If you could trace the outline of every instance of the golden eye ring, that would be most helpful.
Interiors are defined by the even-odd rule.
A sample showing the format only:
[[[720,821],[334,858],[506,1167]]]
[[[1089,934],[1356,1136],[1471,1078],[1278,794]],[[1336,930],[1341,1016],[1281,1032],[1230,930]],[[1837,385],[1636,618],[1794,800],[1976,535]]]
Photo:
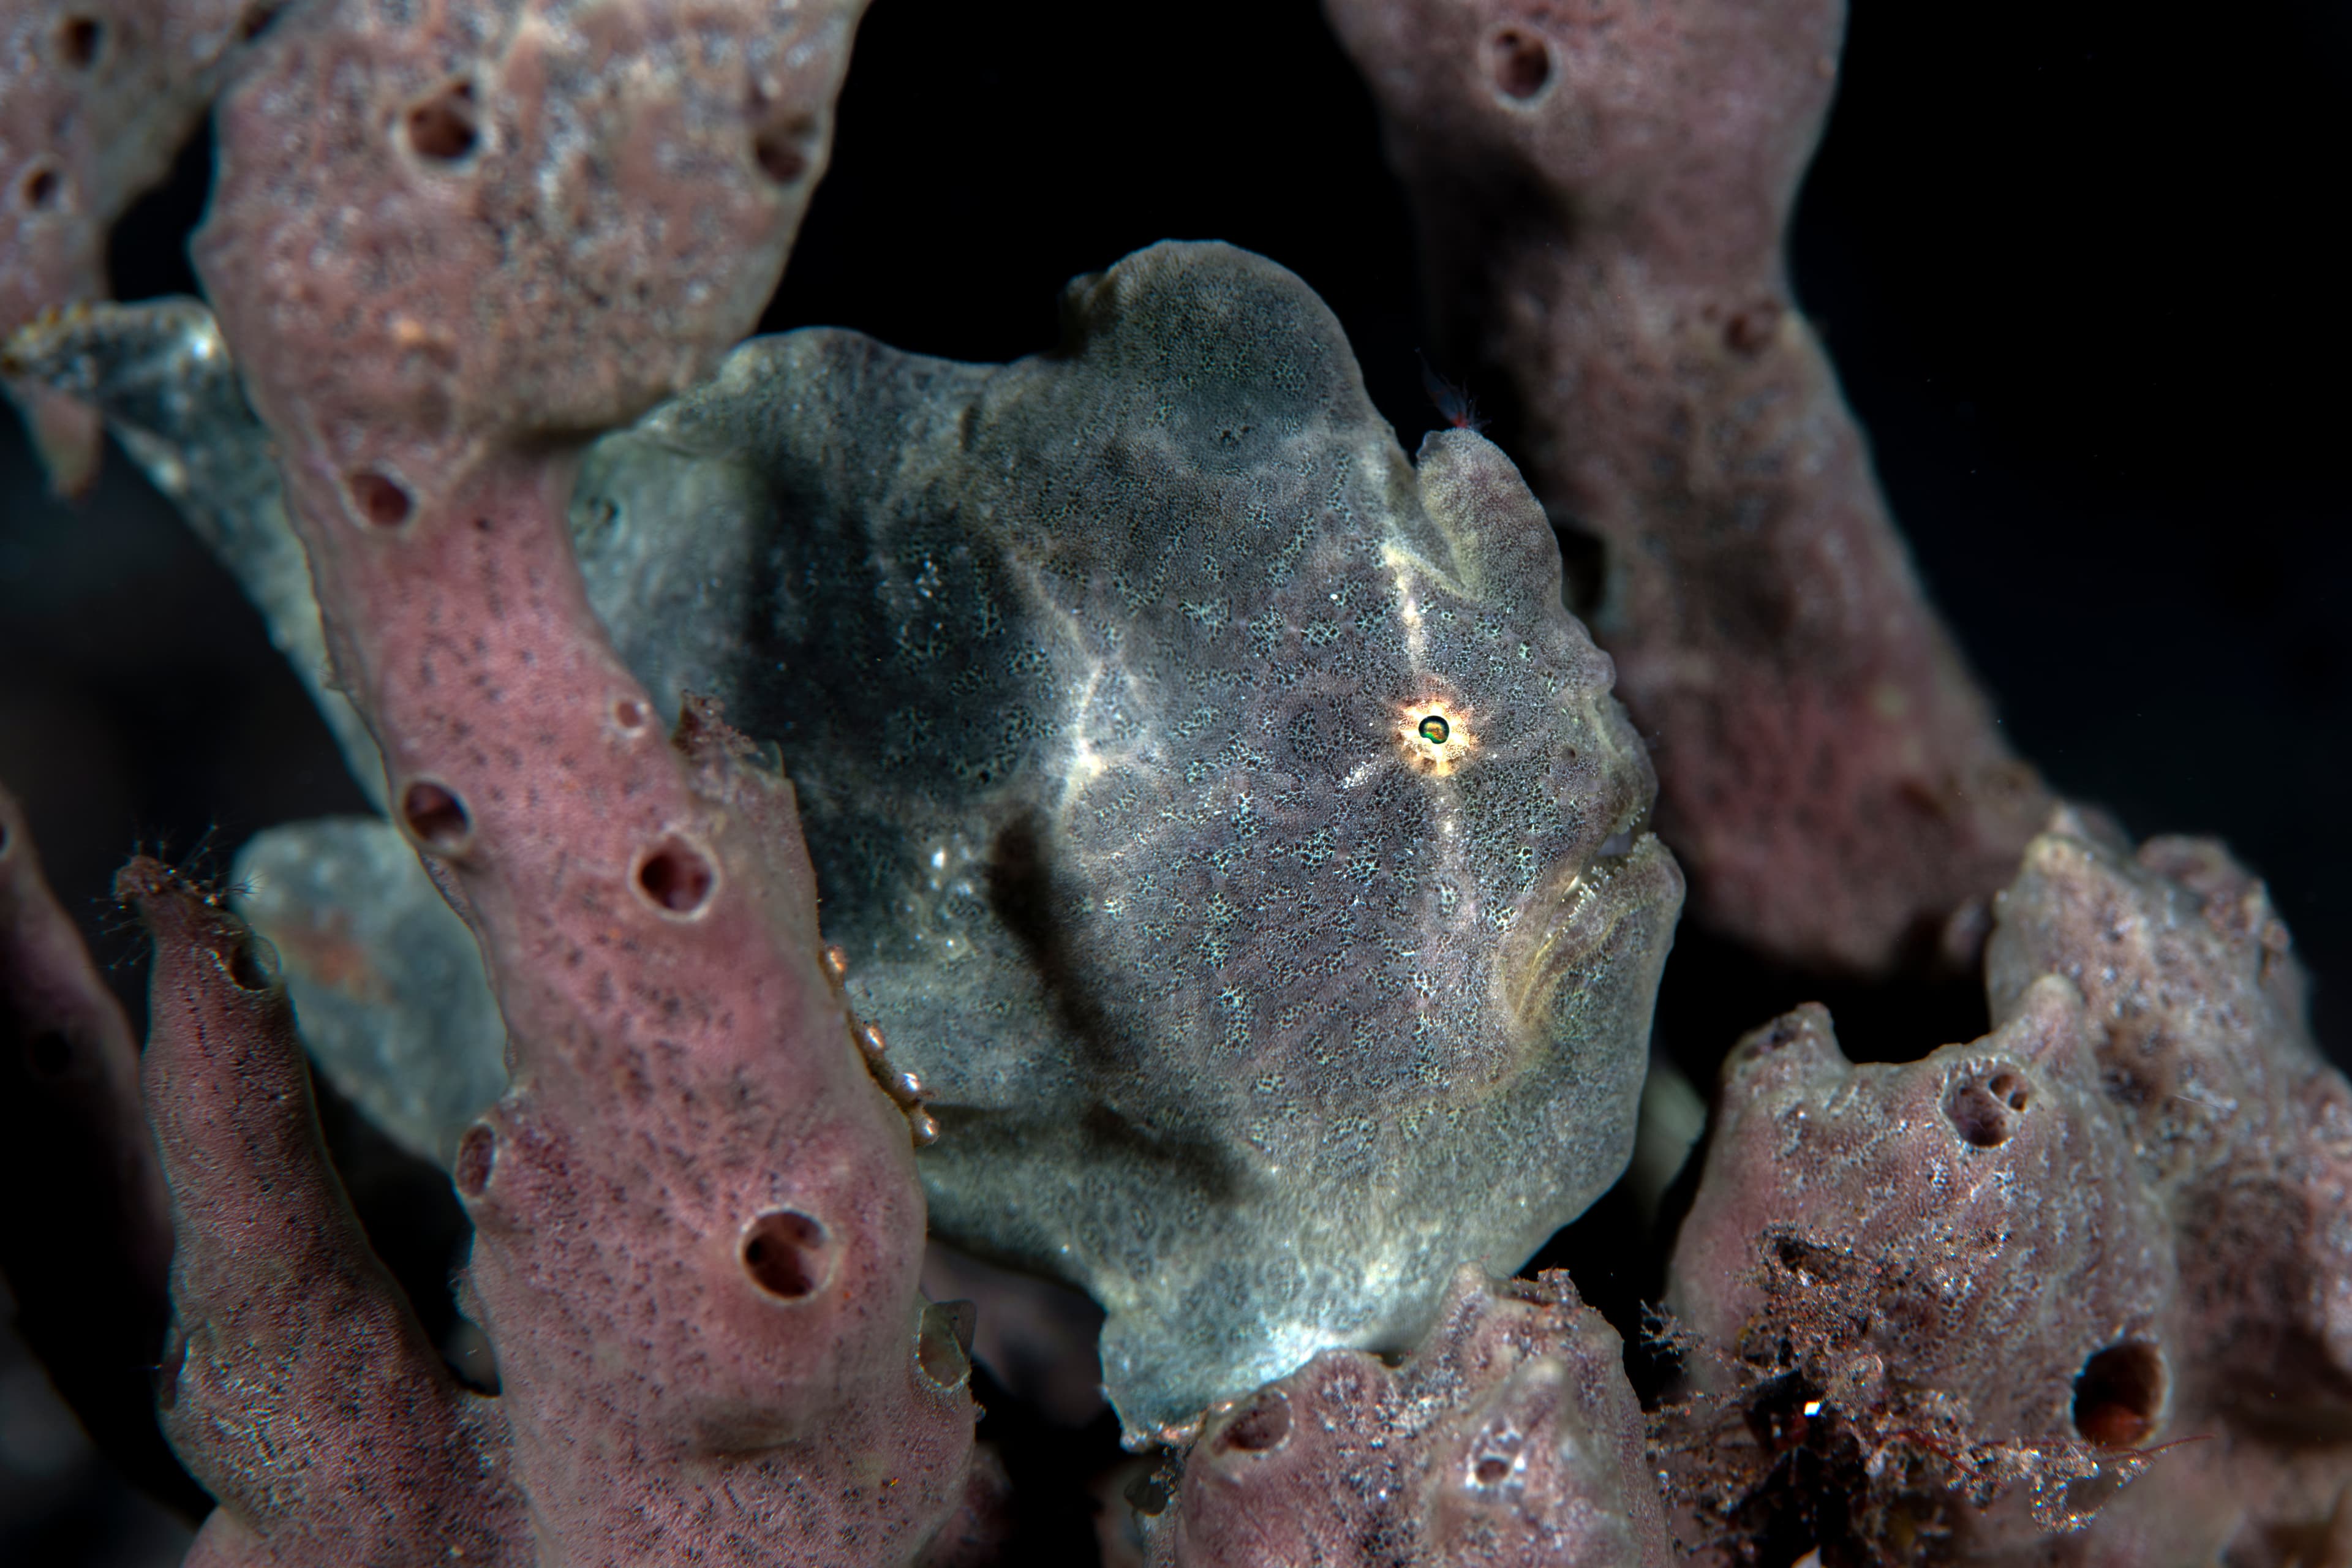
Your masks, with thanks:
[[[1471,759],[1478,745],[1467,709],[1458,702],[1433,697],[1395,710],[1397,721],[1394,733],[1402,759],[1418,772],[1439,777],[1448,776]]]

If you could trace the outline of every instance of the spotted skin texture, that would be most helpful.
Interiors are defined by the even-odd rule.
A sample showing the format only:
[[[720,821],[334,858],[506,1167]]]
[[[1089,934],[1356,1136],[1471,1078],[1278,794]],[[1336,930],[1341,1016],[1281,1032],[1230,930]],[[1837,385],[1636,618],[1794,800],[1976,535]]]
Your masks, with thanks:
[[[954,1244],[1081,1284],[1107,1308],[1103,1376],[1131,1435],[1176,1427],[1335,1344],[1399,1349],[1417,1341],[1459,1263],[1513,1268],[1616,1177],[1627,1156],[1654,987],[1681,892],[1672,859],[1644,829],[1653,778],[1611,690],[1612,667],[1560,605],[1555,542],[1509,461],[1474,434],[1443,433],[1410,464],[1369,404],[1338,323],[1294,276],[1229,247],[1169,244],[1071,286],[1059,353],[999,368],[918,360],[842,332],[804,332],[746,346],[712,383],[594,454],[575,508],[593,584],[622,574],[634,593],[599,595],[625,653],[656,687],[725,690],[748,728],[778,741],[800,786],[831,935],[848,951],[851,995],[933,1088],[944,1136],[922,1159],[934,1224]],[[1430,713],[1452,714],[1442,747],[1418,732]]]
[[[1611,1180],[1624,1160],[1652,992],[1680,888],[1670,860],[1642,830],[1651,777],[1608,691],[1610,665],[1558,605],[1559,557],[1514,469],[1474,435],[1443,434],[1412,468],[1367,404],[1336,324],[1294,278],[1223,247],[1152,250],[1073,290],[1066,353],[1004,368],[913,359],[844,333],[807,332],[745,347],[709,385],[594,448],[570,511],[591,602],[650,693],[712,692],[745,731],[781,741],[802,794],[831,937],[845,943],[856,1005],[934,1089],[951,1135],[922,1156],[936,1224],[963,1246],[1084,1285],[1113,1310],[1111,1384],[1141,1434],[1284,1373],[1325,1343],[1409,1346],[1465,1257],[1513,1268]],[[486,987],[465,981],[470,942],[419,878],[383,879],[379,830],[325,823],[270,835],[239,861],[337,1081],[424,1150],[445,1154],[471,1114],[453,1086],[499,1081],[503,1032]],[[261,440],[205,389],[202,323],[144,306],[50,338],[47,372],[94,388],[145,451],[202,498]],[[265,496],[250,528],[211,530],[255,596],[299,631],[309,607],[278,592]],[[443,1064],[421,1104],[416,1051]]]
[[[107,229],[138,195],[161,180],[201,119],[246,31],[266,20],[275,0],[16,0],[0,10],[0,344],[20,327],[106,293]],[[0,389],[23,410],[56,489],[70,494],[85,489],[96,476],[102,428],[95,407],[37,378],[20,375],[0,358]]]
[[[1599,536],[1609,561],[1594,629],[1619,661],[1624,702],[1665,753],[1659,828],[1689,868],[1695,916],[1757,949],[1800,963],[1867,972],[1936,955],[1972,962],[1988,901],[2051,805],[2047,792],[1998,736],[1987,704],[1923,593],[1821,347],[1791,300],[1781,251],[1790,205],[1829,102],[1843,19],[1843,0],[1675,0],[1631,7],[1589,0],[1327,0],[1326,11],[1381,104],[1391,158],[1414,199],[1437,330],[1460,365],[1510,393],[1515,446],[1552,517]]]
[[[1754,1541],[1765,1521],[1807,1515],[1873,1521],[1852,1538],[1875,1545],[1932,1523],[1936,1561],[2101,1568],[2307,1564],[2338,1561],[2352,1475],[2344,1326],[2352,1275],[2352,1091],[2311,1046],[2300,969],[2261,885],[2211,842],[2159,837],[2134,851],[2083,815],[2063,809],[2027,850],[2018,879],[2000,896],[1986,963],[1995,1032],[1901,1067],[1846,1063],[1817,1006],[1752,1035],[1728,1058],[1709,1160],[1674,1256],[1668,1300],[1696,1344],[1730,1351],[1699,1366],[1742,1414],[1708,1446],[1703,1398],[1668,1442],[1699,1519]],[[1809,1431],[1772,1403],[1799,1385],[1825,1406]]]
[[[1466,1268],[1454,1281],[1427,1340],[1395,1368],[1360,1352],[1328,1352],[1214,1419],[1183,1458],[1181,1481],[1171,1505],[1145,1524],[1151,1568],[1666,1568],[1673,1563],[1643,1445],[1643,1415],[1623,1371],[1619,1336],[1579,1299],[1564,1273],[1493,1282]]]
[[[936,1224],[971,1247],[1083,1284],[1114,1310],[1112,1382],[1137,1432],[1178,1423],[1334,1343],[1408,1346],[1465,1257],[1513,1267],[1611,1180],[1624,1160],[1651,996],[1680,890],[1672,862],[1644,832],[1648,767],[1608,692],[1610,665],[1558,605],[1558,552],[1508,462],[1467,433],[1438,437],[1413,469],[1369,406],[1336,324],[1294,278],[1224,247],[1161,247],[1073,291],[1066,354],[1001,368],[914,359],[843,333],[801,333],[740,351],[711,384],[593,451],[570,510],[592,603],[650,692],[714,692],[746,731],[782,742],[807,813],[830,936],[846,945],[853,1000],[932,1087],[950,1136],[923,1156]],[[352,976],[442,973],[462,937],[321,964],[425,898],[383,883],[365,919],[275,879],[252,907],[280,931],[298,992],[350,1008]],[[183,365],[187,327],[126,310],[54,356],[167,452],[219,448],[233,420],[184,421],[149,394],[152,335]],[[487,996],[462,985],[386,1008],[385,1044],[430,1020],[454,1083],[494,1073],[500,1036]],[[413,1121],[414,1086],[365,1082],[366,1064],[394,1059],[354,1031],[332,1058],[358,1098]],[[324,827],[258,846],[247,864],[335,847]],[[412,1141],[443,1151],[463,1131],[432,1112]],[[320,882],[366,883],[364,856],[338,855]],[[267,552],[239,548],[270,603]]]

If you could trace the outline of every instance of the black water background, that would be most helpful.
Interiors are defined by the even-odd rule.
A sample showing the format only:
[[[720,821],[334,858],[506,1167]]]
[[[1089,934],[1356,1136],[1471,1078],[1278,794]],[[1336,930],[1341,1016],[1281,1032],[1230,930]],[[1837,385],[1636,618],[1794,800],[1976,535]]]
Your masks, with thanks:
[[[1957,5],[1861,0],[1829,134],[1801,203],[1791,254],[1801,297],[1823,331],[1928,584],[1994,694],[2014,742],[2067,793],[2108,804],[2135,833],[2218,833],[2267,878],[2313,974],[2319,1032],[2338,1062],[2352,1061],[2352,829],[2345,808],[2352,698],[2352,540],[2344,476],[2352,319],[2340,244],[2352,87],[2352,10],[2313,0],[2201,9],[2083,2]],[[1434,419],[1423,393],[1410,223],[1380,154],[1369,100],[1307,4],[1206,0],[1179,7],[878,0],[861,36],[833,166],[765,326],[852,325],[908,349],[973,360],[1011,357],[1050,343],[1061,282],[1160,237],[1223,237],[1299,270],[1348,325],[1374,395],[1410,447]],[[102,898],[114,868],[135,845],[226,855],[265,825],[360,806],[324,732],[244,602],[117,452],[97,495],[74,508],[44,500],[16,429],[0,429],[0,776],[25,796],[54,879],[138,1017],[144,961]],[[55,1564],[148,1562],[168,1538],[62,1436],[60,1468],[10,1468],[7,1433],[32,1405],[10,1353],[0,1356],[0,1561]],[[1675,1055],[1699,1067],[1738,1030],[1825,988],[1690,941],[1668,974]],[[183,242],[204,201],[203,150],[117,233],[112,268],[124,298],[192,289]],[[1830,990],[1853,1055],[1910,1057],[1966,1031],[1974,998]],[[392,1247],[425,1239],[416,1287],[432,1288],[449,1216],[405,1199],[372,1216]],[[1040,1521],[1034,1562],[1078,1551],[1075,1514]]]

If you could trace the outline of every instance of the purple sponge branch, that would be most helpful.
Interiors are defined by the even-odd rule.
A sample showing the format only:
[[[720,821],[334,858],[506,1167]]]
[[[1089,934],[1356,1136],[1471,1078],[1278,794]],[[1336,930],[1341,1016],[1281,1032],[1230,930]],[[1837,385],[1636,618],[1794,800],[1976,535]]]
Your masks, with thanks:
[[[1554,518],[1596,532],[1608,551],[1610,583],[1593,629],[1618,663],[1621,696],[1658,752],[1661,830],[1689,872],[1694,914],[1751,946],[1806,963],[1877,970],[1938,940],[1964,960],[1985,932],[1984,910],[2050,805],[2032,770],[2012,757],[1915,574],[1818,339],[1795,310],[1782,258],[1782,233],[1831,94],[1844,7],[1835,0],[1690,0],[1632,8],[1543,0],[1326,0],[1335,28],[1365,73],[1384,114],[1391,156],[1414,196],[1439,327],[1455,353],[1512,391],[1522,463]]]
[[[273,34],[221,108],[222,178],[196,255],[255,405],[278,442],[292,521],[307,549],[338,679],[380,742],[394,814],[476,931],[509,1031],[510,1092],[459,1144],[453,1175],[478,1228],[465,1292],[497,1352],[513,1471],[541,1557],[571,1563],[908,1563],[964,1500],[974,1414],[952,1318],[926,1309],[917,1285],[925,1225],[907,1116],[868,1076],[835,978],[821,965],[812,874],[787,781],[709,712],[691,707],[673,745],[588,605],[565,526],[572,437],[625,418],[705,370],[765,302],[817,169],[855,7],[707,5],[322,5]]]
[[[203,115],[236,47],[282,0],[7,0],[0,5],[0,340],[47,312],[105,296],[107,229],[140,194],[160,179]],[[21,405],[57,490],[76,494],[96,476],[101,432],[97,411],[68,394],[0,366],[0,391]]]
[[[508,1],[415,6],[368,0],[326,0],[278,23],[219,104],[216,199],[194,243],[198,269],[255,406],[279,442],[293,510],[385,529],[447,498],[476,456],[497,445],[580,438],[621,423],[702,376],[754,322],[772,290],[824,161],[858,0]]]
[[[1152,1568],[1284,1568],[1308,1563],[1339,1568],[1403,1568],[1475,1563],[1499,1568],[1667,1568],[1671,1562],[1658,1492],[1643,1447],[1642,1413],[1622,1369],[1621,1340],[1558,1271],[1529,1279],[1489,1280],[1470,1266],[1459,1271],[1429,1336],[1400,1366],[1360,1351],[1331,1350],[1215,1417],[1184,1458],[1179,1492],[1149,1530]]]
[[[159,1376],[158,1402],[173,1445],[218,1501],[188,1560],[202,1565],[445,1560],[490,1563],[530,1561],[520,1501],[504,1479],[505,1437],[494,1402],[464,1392],[443,1365],[395,1284],[372,1251],[321,1146],[303,1055],[271,952],[215,900],[153,859],[140,858],[118,878],[117,895],[137,904],[153,937],[152,1022],[143,1070],[151,1121],[170,1187],[177,1246],[172,1262],[173,1328]]]

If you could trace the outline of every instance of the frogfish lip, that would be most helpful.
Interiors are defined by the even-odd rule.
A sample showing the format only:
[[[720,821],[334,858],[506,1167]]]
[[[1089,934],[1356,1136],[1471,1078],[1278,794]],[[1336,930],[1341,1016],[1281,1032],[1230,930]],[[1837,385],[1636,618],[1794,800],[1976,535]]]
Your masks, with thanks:
[[[1498,945],[1493,976],[1496,1010],[1516,1040],[1529,1047],[1549,1039],[1556,1002],[1564,984],[1584,984],[1614,969],[1654,970],[1663,955],[1684,896],[1684,878],[1671,852],[1654,834],[1637,826],[1613,834],[1589,859],[1563,861],[1526,897],[1517,918]]]

